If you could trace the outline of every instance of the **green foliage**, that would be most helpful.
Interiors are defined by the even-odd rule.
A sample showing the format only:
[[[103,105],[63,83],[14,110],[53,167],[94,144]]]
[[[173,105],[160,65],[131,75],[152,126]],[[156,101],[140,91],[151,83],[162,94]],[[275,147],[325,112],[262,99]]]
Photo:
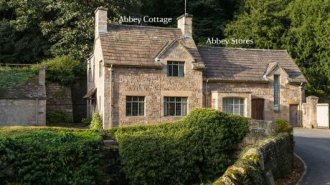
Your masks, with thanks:
[[[295,59],[297,64],[302,68],[305,75],[309,82],[306,89],[310,93],[314,93],[322,95],[330,95],[330,27],[330,16],[329,12],[330,8],[330,1],[326,0],[315,0],[311,1],[303,0],[294,0],[287,9],[291,23],[285,40],[285,47]]]
[[[69,114],[62,111],[54,111],[52,112],[47,112],[46,117],[47,124],[48,123],[71,123],[72,121],[72,116],[68,115]]]
[[[37,131],[39,132],[27,133],[4,138],[0,138],[0,181],[6,184],[47,184],[84,184],[88,185],[93,184],[97,184],[101,172],[99,167],[101,155],[101,139],[97,134],[89,132],[72,132],[64,131],[60,132],[46,131]]]
[[[290,125],[286,120],[278,119],[279,120],[275,120],[275,124],[277,125],[277,133],[288,132],[286,133],[291,133],[292,129]]]
[[[46,78],[48,81],[55,82],[59,83],[63,85],[70,85],[74,83],[79,75],[83,73],[84,71],[83,65],[78,61],[73,59],[72,58],[67,56],[62,56],[64,57],[60,57],[43,61],[41,64],[46,66]],[[38,66],[40,65],[35,65]]]
[[[5,47],[0,47],[0,62],[15,63],[34,63],[41,60],[41,59],[68,55],[81,62],[85,61],[92,49],[94,38],[94,12],[97,7],[101,6],[108,7],[110,16],[117,16],[127,14],[127,9],[131,10],[137,8],[140,1],[132,0],[125,1],[109,0],[102,0],[88,1],[74,0],[70,1],[62,0],[55,1],[51,0],[30,0],[28,1],[14,0],[9,1],[5,0],[0,0],[0,45]]]
[[[322,95],[326,95],[330,93],[330,46],[329,42],[330,34],[330,14],[328,13],[330,8],[330,1],[318,0],[313,1],[303,0],[247,0],[242,3],[240,9],[236,13],[234,21],[226,25],[225,32],[225,36],[229,38],[254,39],[254,45],[239,45],[234,47],[250,47],[276,49],[287,49],[292,57],[294,58],[296,63],[301,69],[309,82],[306,87],[309,94],[314,93]]]
[[[92,119],[92,117],[85,117],[87,118],[82,118],[81,122],[82,124],[87,126],[88,124],[88,127],[91,123]]]
[[[212,109],[196,109],[184,119],[176,122],[157,125],[141,126],[137,126],[118,128],[114,134],[119,144],[119,149],[122,162],[123,168],[131,184],[191,184],[204,181],[205,182],[212,180],[220,174],[224,172],[226,168],[231,162],[234,156],[232,155],[237,149],[238,144],[248,131],[248,119],[242,117],[225,114]]]
[[[37,69],[35,70],[28,67],[12,67],[0,66],[0,77],[1,75],[0,82],[0,88],[6,88],[22,84],[26,83],[27,81],[36,76],[38,71]]]
[[[91,122],[90,123],[90,129],[93,130],[102,130],[103,128],[102,118],[101,117],[99,113],[95,112],[96,113],[93,113]]]

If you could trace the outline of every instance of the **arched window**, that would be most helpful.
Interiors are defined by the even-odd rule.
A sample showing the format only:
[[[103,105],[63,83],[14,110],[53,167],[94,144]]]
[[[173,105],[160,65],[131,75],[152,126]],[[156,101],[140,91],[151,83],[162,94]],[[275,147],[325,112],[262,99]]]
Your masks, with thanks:
[[[223,98],[223,112],[232,114],[244,116],[245,111],[244,108],[245,107],[244,102],[244,98],[239,98],[231,97],[229,98]]]

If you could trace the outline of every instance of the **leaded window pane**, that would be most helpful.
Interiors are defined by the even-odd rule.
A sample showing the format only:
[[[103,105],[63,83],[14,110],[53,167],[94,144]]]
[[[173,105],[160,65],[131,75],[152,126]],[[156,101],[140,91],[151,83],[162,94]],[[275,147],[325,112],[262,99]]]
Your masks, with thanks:
[[[168,71],[168,76],[180,77],[184,77],[184,62],[178,62],[170,61],[169,60],[167,69]]]
[[[274,75],[274,85],[273,89],[274,93],[274,110],[279,111],[280,103],[280,76],[278,75]]]
[[[223,112],[232,114],[244,116],[244,99],[242,98],[224,98],[223,101]]]
[[[167,116],[185,116],[187,113],[187,98],[185,97],[164,97],[164,115]]]
[[[126,115],[129,116],[144,116],[144,97],[136,96],[127,96],[126,99]]]

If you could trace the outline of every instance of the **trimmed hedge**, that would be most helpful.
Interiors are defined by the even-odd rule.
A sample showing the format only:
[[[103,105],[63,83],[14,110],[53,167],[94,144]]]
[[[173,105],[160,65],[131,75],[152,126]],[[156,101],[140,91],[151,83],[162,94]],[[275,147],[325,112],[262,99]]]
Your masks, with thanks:
[[[51,130],[36,130],[32,129],[30,133],[27,129],[23,132],[17,132],[11,136],[0,137],[0,182],[6,184],[22,184],[45,185],[49,184],[53,185],[74,184],[84,185],[105,184],[105,181],[112,182],[118,180],[119,172],[114,172],[108,169],[116,168],[120,165],[115,157],[109,159],[106,157],[113,157],[119,153],[108,150],[104,150],[102,139],[97,133],[86,131],[70,131],[57,129]],[[115,182],[113,184],[120,184]]]
[[[182,120],[172,123],[157,125],[124,127],[120,128],[116,128],[115,132],[111,132],[115,137],[119,145],[119,150],[124,171],[129,179],[130,184],[164,184],[168,185],[173,184],[191,184],[212,181],[226,170],[227,166],[231,164],[234,158],[233,154],[237,151],[239,144],[248,131],[248,119],[243,117],[225,114],[212,109],[195,109],[192,113]]]

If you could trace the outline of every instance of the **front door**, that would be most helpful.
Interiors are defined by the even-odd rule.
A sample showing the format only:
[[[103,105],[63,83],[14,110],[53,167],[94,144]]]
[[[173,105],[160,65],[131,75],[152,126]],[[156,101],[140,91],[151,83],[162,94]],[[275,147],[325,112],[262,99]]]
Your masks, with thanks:
[[[292,106],[291,104],[289,108],[290,114],[290,123],[293,127],[297,127],[298,125],[298,105],[296,104],[292,104]]]
[[[252,119],[260,120],[264,120],[264,99],[252,99]]]

